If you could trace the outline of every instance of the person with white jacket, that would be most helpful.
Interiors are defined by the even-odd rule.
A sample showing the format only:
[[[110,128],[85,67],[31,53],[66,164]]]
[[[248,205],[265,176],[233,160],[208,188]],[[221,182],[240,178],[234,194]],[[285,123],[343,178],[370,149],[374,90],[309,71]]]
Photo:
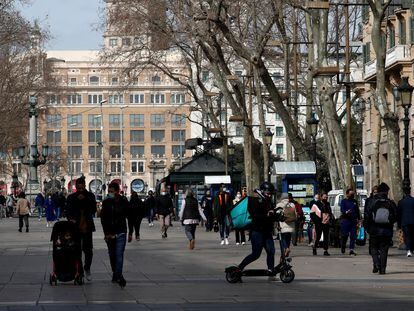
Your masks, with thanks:
[[[292,238],[292,235],[295,230],[295,224],[297,217],[296,209],[294,203],[289,202],[288,195],[287,193],[283,193],[281,197],[281,201],[277,205],[278,208],[282,208],[285,216],[285,222],[278,222],[281,230],[281,235],[282,243],[286,258],[290,253],[290,246]]]

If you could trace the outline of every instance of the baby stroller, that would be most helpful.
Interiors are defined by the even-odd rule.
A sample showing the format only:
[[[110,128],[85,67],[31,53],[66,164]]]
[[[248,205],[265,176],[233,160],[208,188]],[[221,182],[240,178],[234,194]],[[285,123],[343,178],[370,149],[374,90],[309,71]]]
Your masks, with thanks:
[[[75,285],[83,285],[83,275],[80,240],[77,226],[73,223],[69,221],[58,221],[53,227],[51,238],[53,246],[53,270],[49,277],[50,285],[57,285],[57,281],[66,282],[74,281]]]

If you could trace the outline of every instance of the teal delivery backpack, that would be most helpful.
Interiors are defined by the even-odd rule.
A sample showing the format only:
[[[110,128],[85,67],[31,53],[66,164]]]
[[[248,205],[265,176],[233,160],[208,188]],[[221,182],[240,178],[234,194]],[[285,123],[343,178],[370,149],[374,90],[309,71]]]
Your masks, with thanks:
[[[249,201],[248,197],[246,197],[241,200],[232,208],[230,212],[231,222],[231,227],[235,229],[245,229],[250,226],[250,225],[252,221],[250,214],[248,210],[248,201]]]

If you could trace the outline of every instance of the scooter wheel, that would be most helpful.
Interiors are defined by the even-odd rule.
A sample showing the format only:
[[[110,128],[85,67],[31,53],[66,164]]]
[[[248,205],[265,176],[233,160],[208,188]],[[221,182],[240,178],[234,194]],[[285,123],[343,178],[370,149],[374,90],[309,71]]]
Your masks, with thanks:
[[[237,283],[241,281],[241,277],[240,277],[239,273],[233,272],[226,272],[226,280],[230,283],[232,284]]]
[[[293,281],[295,277],[295,274],[293,270],[291,269],[290,269],[280,272],[280,280],[284,283],[289,283]]]

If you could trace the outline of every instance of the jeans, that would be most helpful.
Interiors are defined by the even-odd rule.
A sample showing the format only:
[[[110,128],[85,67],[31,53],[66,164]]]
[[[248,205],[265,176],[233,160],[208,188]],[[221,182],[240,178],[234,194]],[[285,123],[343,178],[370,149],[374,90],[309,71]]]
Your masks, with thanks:
[[[357,237],[357,223],[355,222],[342,221],[341,226],[341,238],[342,236],[341,242],[341,246],[343,250],[344,248],[345,250],[348,237],[349,235],[350,239],[350,244],[349,246],[350,250],[354,250],[355,246],[355,242]]]
[[[292,233],[290,232],[284,232],[286,233],[281,233],[282,245],[283,249],[291,248],[290,247],[290,246],[292,238]]]
[[[59,219],[60,217],[61,208],[60,207],[56,207],[55,211],[56,217],[56,219]]]
[[[323,232],[323,248],[326,252],[328,250],[329,244],[329,231],[330,227],[328,224],[324,224],[320,223],[321,224],[315,224],[316,237],[315,242],[313,248],[316,249],[318,243],[321,238]]]
[[[404,235],[404,239],[407,251],[414,251],[414,225],[408,225],[403,227],[402,227]]]
[[[185,225],[185,233],[187,237],[189,240],[190,241],[195,239],[195,233],[197,225],[198,224],[189,224]]]
[[[222,240],[229,237],[230,229],[229,224],[226,215],[219,220],[220,236]]]
[[[28,227],[29,229],[29,215],[19,215],[19,229],[22,229],[23,225],[23,220],[27,229]]]
[[[43,206],[39,205],[37,206],[36,206],[38,213],[38,219],[40,220],[43,214]]]
[[[159,219],[161,227],[161,232],[164,236],[167,232],[168,228],[170,225],[170,215],[159,215]]]
[[[312,243],[313,239],[313,231],[314,227],[313,223],[309,222],[308,225],[307,229],[308,239],[309,244]]]
[[[92,263],[93,253],[92,248],[93,250],[93,245],[92,232],[88,232],[86,233],[80,233],[81,247],[83,252],[85,256],[85,260],[84,269],[88,271],[89,271]]]
[[[126,243],[126,233],[120,233],[122,234],[118,234],[112,239],[110,239],[106,241],[110,260],[111,268],[115,278],[118,278],[122,276],[123,264],[124,258],[124,254]]]
[[[378,267],[380,271],[385,273],[387,262],[388,251],[392,237],[378,236],[370,236],[369,245],[374,266]]]
[[[133,222],[133,228],[131,232],[129,232],[129,235],[131,235],[133,234],[133,230],[135,230],[135,235],[136,237],[140,237],[140,228],[143,217],[141,216],[137,217]]]
[[[152,223],[153,222],[154,214],[154,209],[151,208],[148,213],[148,214],[147,218],[149,223]]]
[[[246,242],[245,232],[246,231],[242,230],[235,229],[236,243],[241,243]]]
[[[213,228],[213,224],[214,220],[213,219],[213,214],[212,210],[207,209],[203,209],[205,210],[203,211],[206,218],[207,219],[205,227],[206,227],[206,231],[211,231]]]
[[[274,262],[275,248],[272,233],[264,233],[256,231],[251,231],[251,235],[252,253],[245,257],[241,263],[240,262],[239,268],[242,270],[248,265],[256,260],[260,258],[263,247],[267,254],[267,265],[269,270],[274,270]]]

